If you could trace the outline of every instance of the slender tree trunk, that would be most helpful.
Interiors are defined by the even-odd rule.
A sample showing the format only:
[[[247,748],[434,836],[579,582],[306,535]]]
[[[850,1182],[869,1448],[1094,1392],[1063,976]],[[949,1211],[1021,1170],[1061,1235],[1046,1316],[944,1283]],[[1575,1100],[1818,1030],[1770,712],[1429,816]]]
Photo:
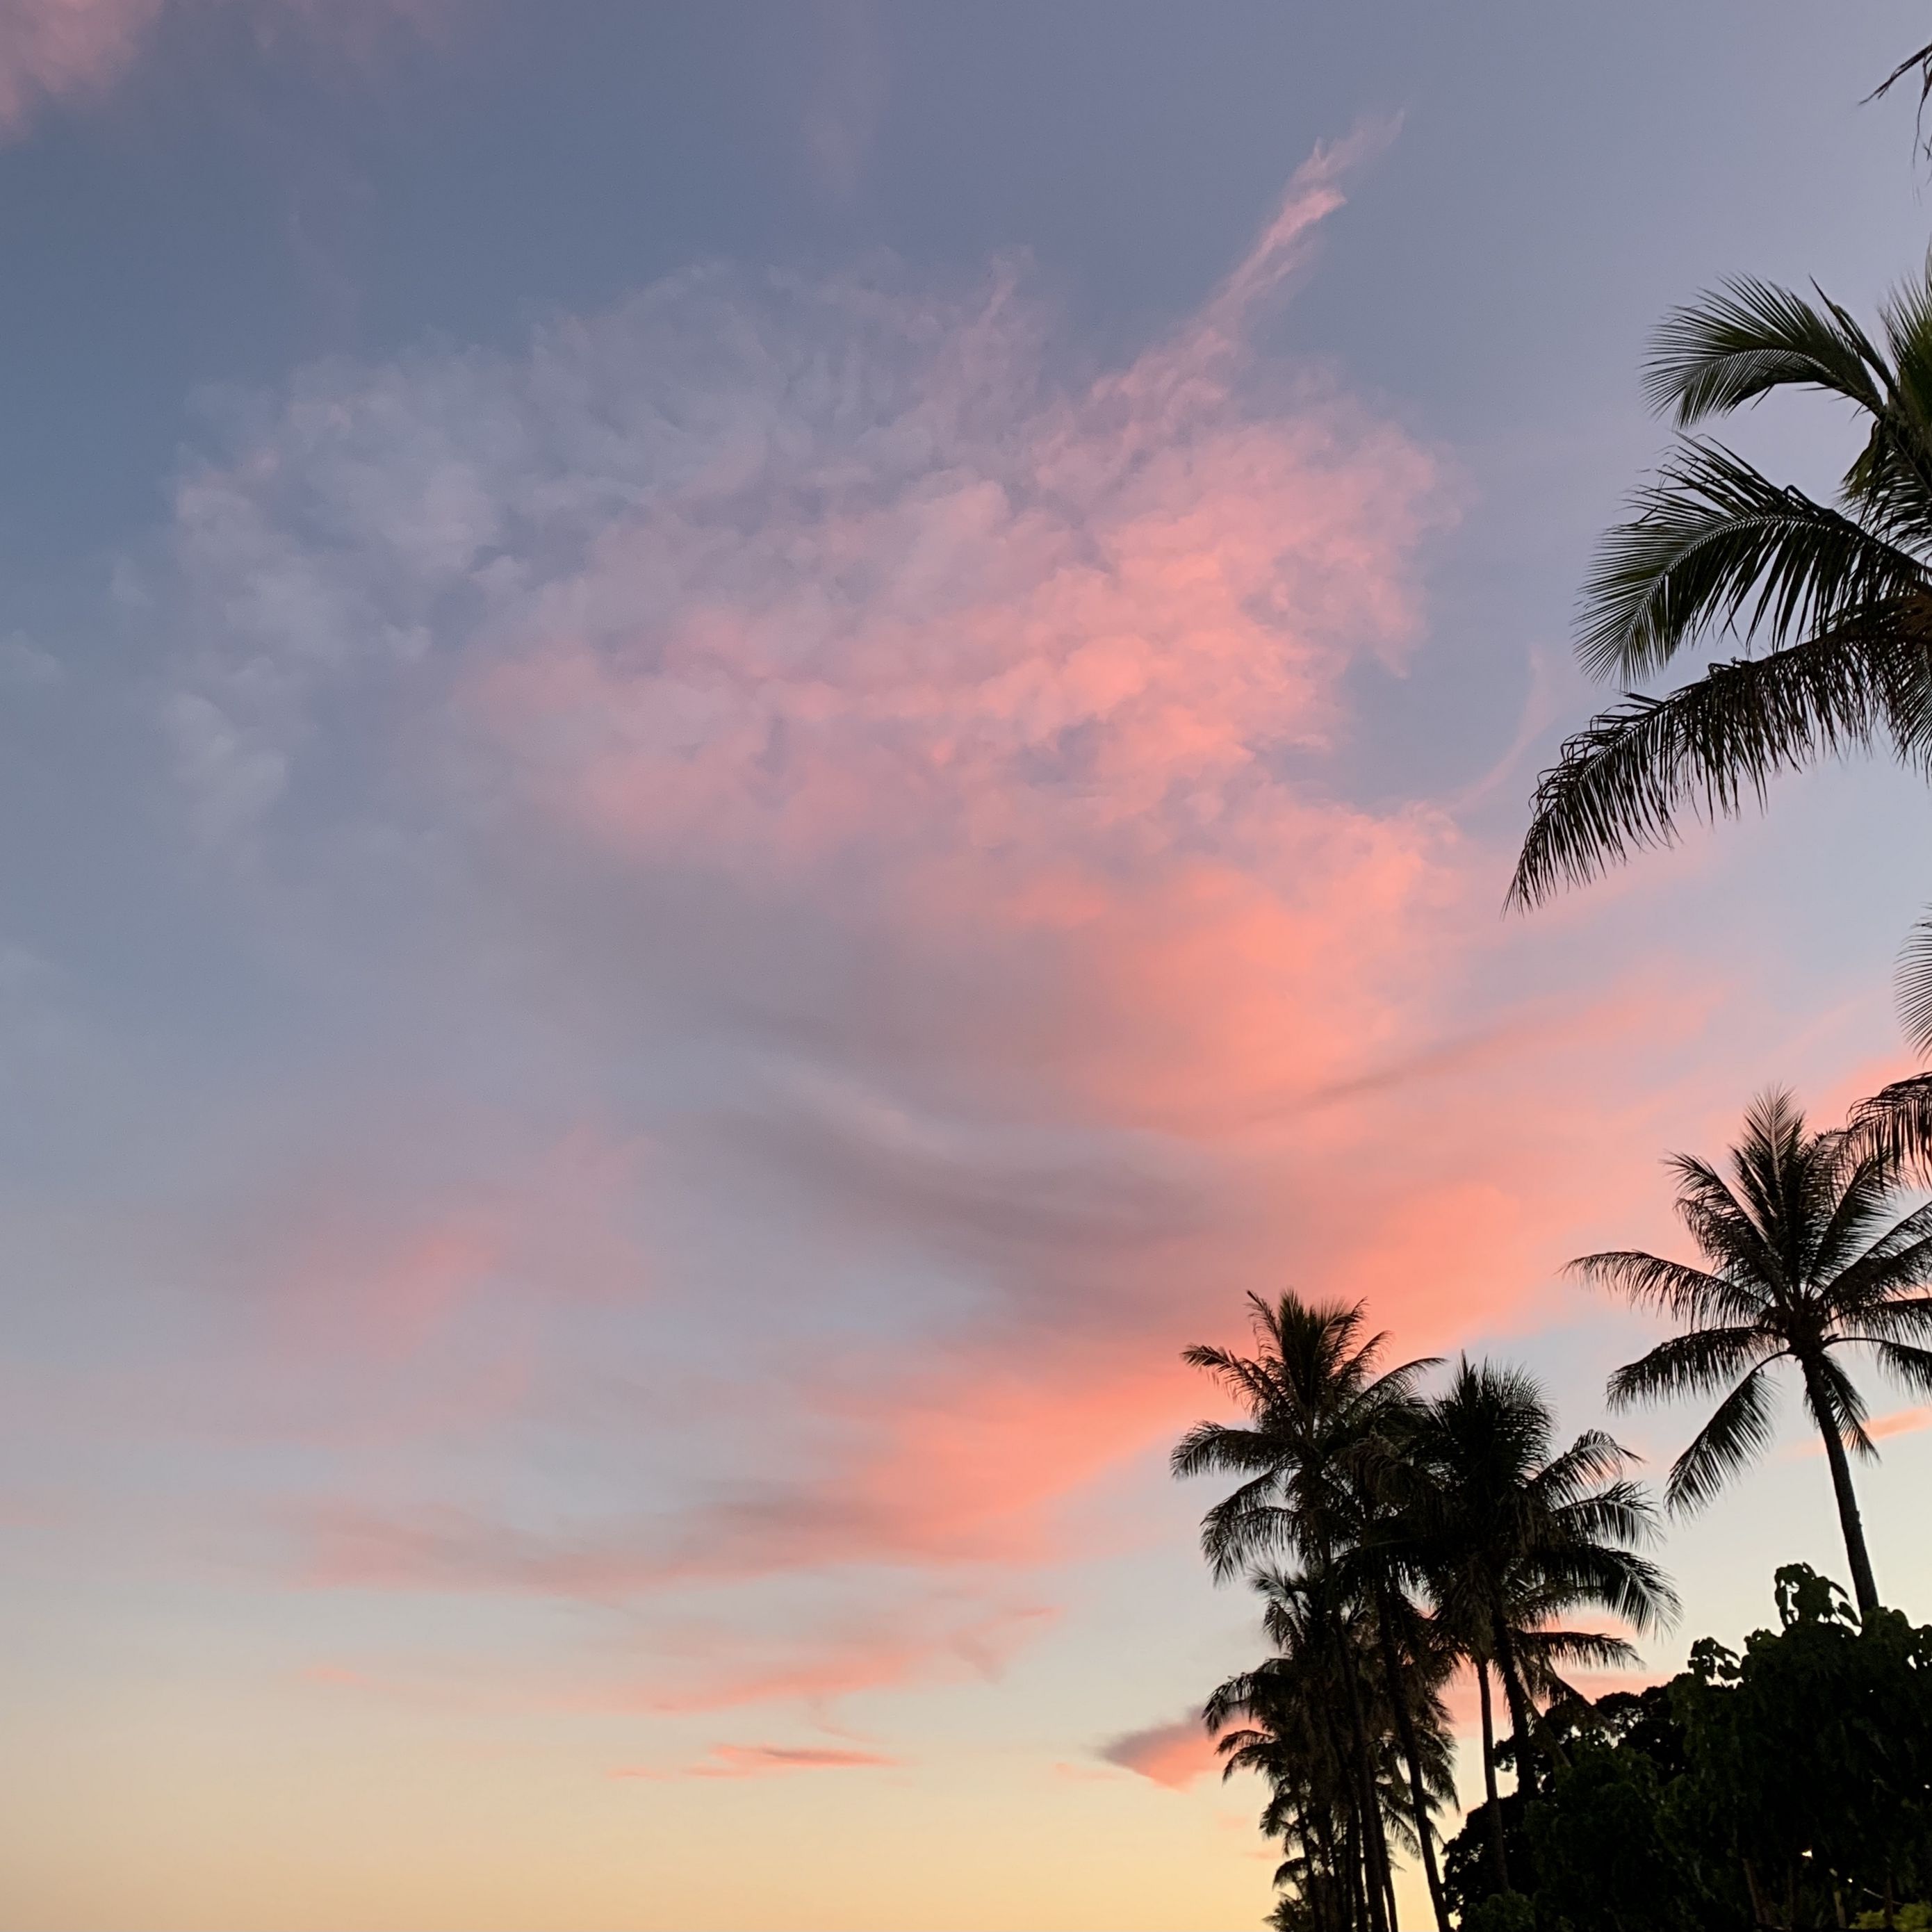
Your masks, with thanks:
[[[1881,1606],[1842,1436],[1831,1425],[1812,1370],[1808,1364],[1804,1370],[1809,1405],[1822,1439],[1829,1466],[1861,1619]]]
[[[1348,1819],[1344,1836],[1344,1850],[1346,1866],[1346,1880],[1350,1910],[1349,1922],[1354,1932],[1360,1932],[1370,1923],[1364,1883],[1364,1862],[1358,1800],[1351,1798]]]
[[[1438,1932],[1452,1932],[1434,1851],[1427,1799],[1418,1736],[1390,1625],[1390,1592],[1381,1592],[1377,1616],[1384,1670],[1408,1774],[1412,1808],[1420,1852]]]
[[[1398,1910],[1391,1872],[1385,1864],[1383,1876],[1385,1907],[1391,1932],[1398,1932]],[[1891,1923],[1888,1919],[1887,1922],[1888,1929]]]
[[[1340,1664],[1345,1700],[1353,1740],[1369,1912],[1370,1932],[1391,1932],[1384,1910],[1383,1894],[1388,1874],[1388,1856],[1354,1660],[1344,1634],[1338,1625],[1331,1628]]]
[[[1333,1816],[1324,1807],[1317,1806],[1315,1814],[1316,1834],[1321,1855],[1322,1876],[1318,1918],[1334,1932],[1346,1932],[1337,1909],[1340,1902],[1337,1880],[1338,1867],[1335,1850]]]
[[[1479,1691],[1485,1788],[1489,1815],[1489,1834],[1493,1878],[1498,1892],[1508,1892],[1510,1886],[1496,1772],[1496,1752],[1492,1698],[1486,1662],[1479,1658],[1474,1661]]]

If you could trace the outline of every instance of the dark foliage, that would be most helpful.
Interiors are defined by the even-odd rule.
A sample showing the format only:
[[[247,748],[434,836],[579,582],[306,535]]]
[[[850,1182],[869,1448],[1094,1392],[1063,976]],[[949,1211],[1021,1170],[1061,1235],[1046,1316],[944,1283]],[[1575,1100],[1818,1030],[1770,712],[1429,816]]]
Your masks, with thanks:
[[[1778,1573],[1779,1629],[1754,1632],[1740,1654],[1706,1639],[1693,1648],[1690,1668],[1667,1686],[1562,1707],[1549,1714],[1564,1760],[1546,1790],[1504,1814],[1516,1894],[1498,1898],[1490,1879],[1486,1818],[1474,1813],[1444,1850],[1444,1887],[1470,1932],[1723,1932],[1739,1927],[1798,1928],[1912,1923],[1932,1886],[1932,1628],[1914,1628],[1899,1612],[1878,1610],[1861,1621],[1836,1586],[1799,1565]]]

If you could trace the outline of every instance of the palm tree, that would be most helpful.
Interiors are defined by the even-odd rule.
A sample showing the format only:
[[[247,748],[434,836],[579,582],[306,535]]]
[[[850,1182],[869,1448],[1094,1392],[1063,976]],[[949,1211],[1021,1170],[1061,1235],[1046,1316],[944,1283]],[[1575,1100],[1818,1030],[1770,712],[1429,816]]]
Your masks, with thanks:
[[[1630,695],[1568,740],[1536,788],[1531,825],[1510,891],[1512,902],[1527,908],[1648,846],[1674,842],[1682,815],[1734,815],[1778,774],[1846,751],[1885,746],[1922,770],[1932,757],[1932,260],[1922,273],[1882,306],[1876,341],[1841,305],[1754,280],[1735,280],[1668,318],[1646,371],[1648,398],[1685,433],[1785,388],[1814,390],[1852,405],[1864,441],[1828,504],[1774,480],[1718,441],[1688,434],[1605,542],[1585,590],[1578,649],[1586,668],[1604,679],[1642,680],[1720,634],[1743,634],[1752,652],[1719,664],[1662,697]],[[1901,970],[1916,1040],[1932,1049],[1932,920],[1918,927]]]
[[[1361,1305],[1310,1304],[1288,1292],[1274,1304],[1250,1296],[1255,1352],[1246,1356],[1210,1346],[1188,1348],[1184,1359],[1212,1374],[1247,1414],[1244,1425],[1204,1421],[1190,1429],[1172,1456],[1176,1476],[1229,1473],[1243,1478],[1232,1492],[1208,1510],[1202,1522],[1203,1549],[1217,1578],[1226,1580],[1268,1558],[1295,1558],[1324,1592],[1342,1553],[1359,1538],[1364,1506],[1358,1475],[1364,1459],[1414,1400],[1416,1383],[1433,1364],[1415,1360],[1378,1373],[1376,1366],[1386,1338],[1366,1334]],[[1355,1810],[1361,1822],[1368,1919],[1375,1932],[1386,1932],[1390,1874],[1359,1665],[1337,1613],[1325,1616],[1322,1625],[1334,1658],[1352,1756]]]
[[[1261,1822],[1268,1835],[1282,1838],[1287,1853],[1276,1881],[1292,1889],[1301,1918],[1317,1926],[1349,1918],[1335,1907],[1344,1900],[1359,1924],[1367,1908],[1363,1859],[1350,1852],[1363,1836],[1351,1741],[1340,1712],[1345,1701],[1337,1656],[1349,1654],[1364,1700],[1373,1746],[1375,1802],[1382,1828],[1409,1850],[1421,1854],[1433,1811],[1454,1802],[1454,1788],[1447,1712],[1439,1694],[1450,1670],[1438,1654],[1388,1674],[1388,1644],[1376,1613],[1330,1580],[1269,1570],[1250,1578],[1264,1600],[1264,1627],[1274,1652],[1262,1666],[1226,1681],[1210,1696],[1202,1713],[1224,1761],[1224,1776],[1244,1768],[1262,1771],[1272,1788]],[[1393,1708],[1400,1699],[1409,1709],[1406,1742],[1397,1748]],[[1384,1898],[1391,1924],[1394,1917],[1392,1890]],[[1412,1751],[1419,1769],[1405,1763]]]
[[[1610,1378],[1613,1403],[1724,1392],[1716,1410],[1672,1467],[1665,1493],[1673,1509],[1698,1508],[1770,1442],[1774,1408],[1772,1364],[1789,1360],[1798,1371],[1806,1409],[1824,1444],[1860,1612],[1868,1614],[1880,1602],[1852,1480],[1848,1451],[1875,1458],[1864,1400],[1840,1359],[1846,1349],[1862,1348],[1914,1390],[1932,1393],[1932,1352],[1913,1342],[1932,1340],[1932,1298],[1912,1292],[1932,1282],[1932,1204],[1894,1219],[1902,1156],[1884,1136],[1852,1128],[1811,1132],[1790,1094],[1772,1090],[1751,1103],[1727,1180],[1703,1160],[1678,1154],[1670,1162],[1678,1178],[1678,1211],[1706,1264],[1700,1268],[1631,1250],[1590,1255],[1571,1264],[1578,1275],[1666,1315],[1684,1329]]]
[[[1508,1889],[1496,1780],[1496,1748],[1490,1695],[1490,1672],[1498,1677],[1511,1712],[1519,1788],[1534,1790],[1537,1700],[1568,1691],[1560,1672],[1571,1665],[1627,1663],[1635,1655],[1628,1640],[1611,1634],[1562,1627],[1556,1620],[1579,1610],[1606,1610],[1642,1633],[1674,1616],[1677,1600],[1666,1579],[1635,1548],[1654,1535],[1654,1514],[1640,1488],[1624,1474],[1629,1454],[1601,1431],[1587,1431],[1558,1451],[1550,1408],[1527,1375],[1463,1358],[1445,1393],[1422,1407],[1408,1444],[1410,1486],[1404,1517],[1411,1562],[1430,1596],[1437,1623],[1474,1669],[1480,1694],[1484,1770],[1495,1879]]]

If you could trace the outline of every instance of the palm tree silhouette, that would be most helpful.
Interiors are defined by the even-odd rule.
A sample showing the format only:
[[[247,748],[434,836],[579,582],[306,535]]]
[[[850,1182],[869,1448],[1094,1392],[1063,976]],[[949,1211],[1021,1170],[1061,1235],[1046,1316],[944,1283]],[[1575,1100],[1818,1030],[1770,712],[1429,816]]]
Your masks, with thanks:
[[[1562,1668],[1630,1662],[1635,1655],[1628,1640],[1610,1633],[1562,1627],[1556,1620],[1580,1610],[1606,1610],[1642,1633],[1674,1617],[1677,1599],[1660,1571],[1635,1550],[1654,1534],[1654,1511],[1640,1486],[1624,1474],[1629,1454],[1601,1431],[1587,1431],[1558,1451],[1552,1415],[1533,1380],[1520,1372],[1462,1358],[1444,1393],[1421,1407],[1406,1445],[1409,1480],[1400,1531],[1444,1635],[1474,1667],[1479,1688],[1494,1878],[1508,1889],[1496,1780],[1496,1748],[1489,1682],[1493,1670],[1510,1708],[1519,1788],[1534,1790],[1537,1700],[1568,1692]]]
[[[1670,1470],[1666,1498],[1679,1511],[1700,1507],[1772,1440],[1775,1397],[1769,1371],[1781,1360],[1796,1366],[1808,1414],[1824,1444],[1859,1610],[1868,1615],[1880,1603],[1852,1479],[1849,1451],[1874,1458],[1864,1401],[1840,1359],[1845,1349],[1862,1347],[1914,1390],[1932,1393],[1932,1353],[1912,1342],[1932,1340],[1932,1299],[1912,1293],[1932,1280],[1932,1204],[1894,1219],[1901,1154],[1883,1137],[1853,1128],[1811,1132],[1791,1095],[1774,1090],[1752,1102],[1726,1178],[1696,1156],[1675,1155],[1678,1211],[1706,1265],[1699,1268],[1634,1250],[1589,1255],[1570,1264],[1580,1276],[1670,1316],[1684,1329],[1611,1376],[1608,1390],[1613,1404],[1724,1392],[1717,1408]]]
[[[1333,1660],[1351,1748],[1354,1811],[1363,1834],[1368,1922],[1376,1932],[1387,1932],[1390,1873],[1360,1662],[1339,1612],[1338,1564],[1360,1538],[1365,1504],[1360,1478],[1365,1460],[1414,1402],[1416,1384],[1433,1363],[1418,1360],[1377,1373],[1376,1364],[1386,1337],[1366,1334],[1361,1305],[1306,1303],[1290,1292],[1274,1303],[1250,1295],[1255,1353],[1250,1356],[1208,1346],[1188,1348],[1184,1359],[1212,1374],[1247,1414],[1245,1425],[1203,1421],[1187,1432],[1171,1459],[1176,1476],[1232,1473],[1244,1480],[1203,1518],[1202,1547],[1216,1576],[1226,1580],[1280,1556],[1295,1560],[1332,1610],[1318,1624]],[[1426,1816],[1418,1820],[1418,1831],[1426,1840]]]
[[[1662,698],[1631,694],[1569,739],[1539,784],[1510,898],[1526,908],[1647,846],[1674,842],[1682,814],[1733,815],[1777,774],[1847,750],[1886,745],[1922,770],[1932,758],[1932,261],[1881,308],[1876,341],[1840,304],[1750,279],[1732,281],[1666,320],[1646,370],[1648,399],[1686,432],[1784,388],[1811,389],[1852,405],[1863,431],[1862,446],[1828,504],[1774,481],[1718,442],[1687,434],[1625,521],[1609,532],[1585,590],[1578,651],[1586,668],[1602,678],[1642,680],[1718,634],[1740,633],[1760,652],[1720,663]],[[1900,969],[1907,1028],[1919,1046],[1932,1050],[1932,920],[1916,928]]]

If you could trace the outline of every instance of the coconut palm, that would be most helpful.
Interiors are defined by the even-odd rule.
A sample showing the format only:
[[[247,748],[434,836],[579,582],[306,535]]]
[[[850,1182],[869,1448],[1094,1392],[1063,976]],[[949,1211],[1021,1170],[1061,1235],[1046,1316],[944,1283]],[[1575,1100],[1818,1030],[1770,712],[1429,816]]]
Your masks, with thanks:
[[[1377,1372],[1384,1336],[1367,1334],[1361,1305],[1310,1304],[1290,1292],[1274,1303],[1250,1296],[1255,1352],[1250,1356],[1210,1346],[1189,1348],[1184,1358],[1211,1374],[1246,1413],[1244,1424],[1204,1421],[1190,1430],[1173,1453],[1172,1467],[1178,1477],[1217,1472],[1242,1478],[1232,1493],[1208,1510],[1202,1523],[1203,1548],[1217,1577],[1225,1580],[1274,1558],[1288,1557],[1324,1588],[1345,1551],[1360,1538],[1364,1505],[1360,1476],[1364,1459],[1414,1399],[1415,1384],[1432,1364],[1418,1360]],[[1362,1822],[1369,1924],[1384,1932],[1390,1877],[1386,1835],[1374,1794],[1375,1767],[1360,1670],[1337,1615],[1324,1618],[1350,1737],[1358,1814]]]
[[[1720,442],[1687,433],[1625,521],[1610,531],[1586,586],[1578,644],[1586,668],[1604,679],[1642,680],[1720,636],[1742,636],[1748,650],[1661,696],[1630,695],[1570,737],[1540,782],[1510,896],[1524,907],[1543,901],[1562,884],[1588,880],[1640,847],[1673,842],[1684,815],[1734,815],[1778,773],[1850,750],[1886,747],[1923,770],[1932,751],[1932,260],[1926,269],[1882,306],[1875,338],[1838,304],[1751,279],[1732,281],[1668,318],[1646,371],[1648,398],[1685,433],[1785,388],[1815,391],[1852,406],[1863,440],[1829,503],[1776,481]],[[1901,970],[1914,1037],[1932,1048],[1932,920],[1918,928]]]
[[[1408,1852],[1422,1852],[1432,1813],[1454,1800],[1447,1711],[1438,1694],[1449,1673],[1447,1661],[1432,1652],[1400,1662],[1392,1677],[1385,1666],[1392,1651],[1377,1615],[1335,1582],[1274,1570],[1250,1577],[1264,1600],[1264,1627],[1274,1652],[1264,1664],[1220,1685],[1203,1711],[1228,1774],[1243,1768],[1262,1771],[1272,1787],[1262,1828],[1283,1839],[1287,1854],[1276,1882],[1291,1888],[1308,1922],[1363,1922],[1367,1910],[1362,1817],[1337,1658],[1350,1655],[1373,1743],[1373,1790],[1381,1826]],[[1393,1894],[1384,1874],[1384,1907],[1394,1923]],[[1394,1720],[1398,1701],[1409,1714],[1406,1727]],[[1415,1778],[1423,1795],[1411,1818]],[[1413,1750],[1419,1770],[1404,1762]]]
[[[1209,1372],[1248,1416],[1244,1424],[1202,1421],[1190,1430],[1172,1454],[1174,1475],[1235,1474],[1244,1480],[1202,1519],[1203,1550],[1217,1579],[1233,1577],[1256,1562],[1286,1556],[1316,1570],[1326,1567],[1358,1530],[1362,1506],[1357,1476],[1364,1450],[1387,1432],[1435,1361],[1418,1359],[1377,1372],[1387,1336],[1367,1334],[1363,1304],[1306,1302],[1291,1290],[1271,1304],[1257,1294],[1248,1296],[1255,1352],[1250,1355],[1204,1345],[1184,1350],[1184,1360]]]
[[[1932,1298],[1916,1292],[1932,1282],[1932,1204],[1897,1216],[1901,1156],[1883,1137],[1853,1128],[1811,1132],[1790,1094],[1772,1090],[1751,1103],[1728,1178],[1696,1156],[1675,1155],[1678,1210],[1706,1265],[1698,1268],[1632,1250],[1592,1255],[1571,1264],[1579,1276],[1668,1316],[1684,1330],[1612,1376],[1608,1391],[1614,1404],[1723,1392],[1717,1408],[1671,1468],[1665,1495],[1674,1509],[1696,1509],[1769,1444],[1774,1419],[1774,1364],[1789,1360],[1798,1372],[1805,1408],[1824,1445],[1859,1610],[1867,1614],[1880,1604],[1852,1478],[1850,1455],[1875,1458],[1864,1400],[1844,1363],[1846,1351],[1864,1350],[1913,1390],[1932,1393]]]
[[[1412,1482],[1404,1516],[1412,1564],[1424,1583],[1438,1626],[1475,1670],[1481,1698],[1484,1774],[1492,1830],[1492,1855],[1498,1887],[1508,1888],[1496,1783],[1496,1747],[1488,1686],[1493,1671],[1510,1708],[1519,1788],[1534,1790],[1538,1702],[1568,1691],[1561,1672],[1579,1664],[1602,1666],[1630,1661],[1635,1655],[1628,1640],[1609,1633],[1565,1627],[1558,1620],[1580,1610],[1606,1610],[1642,1633],[1675,1616],[1676,1596],[1660,1571],[1636,1550],[1654,1534],[1653,1510],[1640,1487],[1624,1474],[1629,1454],[1600,1431],[1587,1431],[1558,1450],[1552,1413],[1534,1382],[1520,1372],[1463,1358],[1444,1393],[1423,1406],[1408,1445]]]

